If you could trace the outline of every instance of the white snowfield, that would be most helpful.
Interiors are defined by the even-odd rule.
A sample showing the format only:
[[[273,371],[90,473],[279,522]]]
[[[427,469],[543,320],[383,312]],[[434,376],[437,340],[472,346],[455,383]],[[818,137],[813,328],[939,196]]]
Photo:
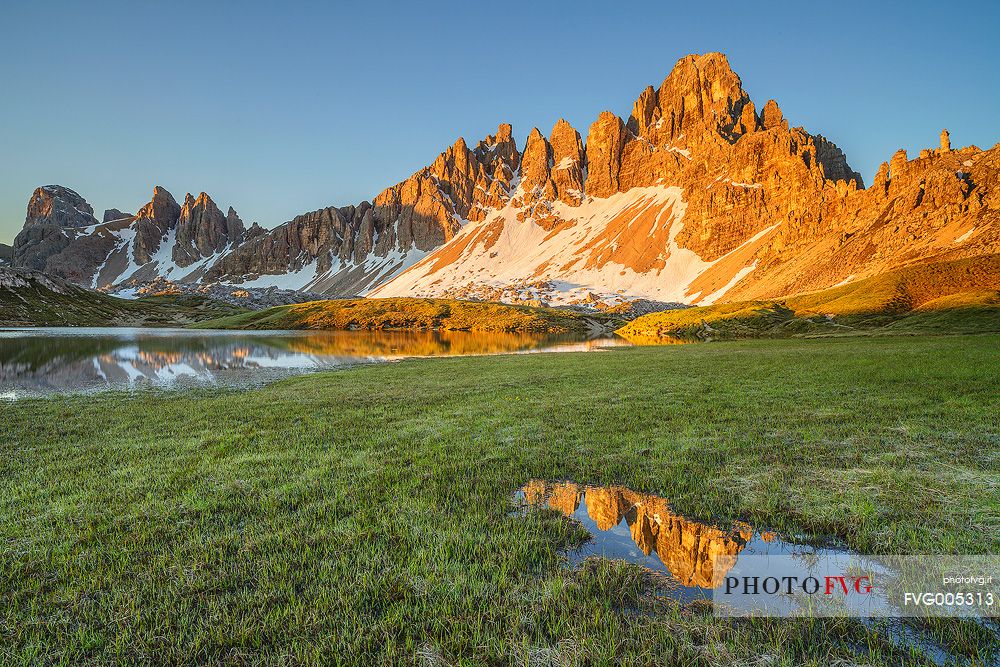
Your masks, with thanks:
[[[378,285],[391,279],[426,256],[426,252],[412,248],[405,252],[394,250],[384,257],[371,253],[360,263],[356,263],[352,260],[344,262],[335,257],[328,271],[319,272],[319,260],[313,259],[298,271],[275,275],[261,275],[240,283],[238,287],[277,287],[283,289],[324,292],[329,284],[349,272],[357,272],[365,277],[363,281],[370,285]]]
[[[173,261],[172,254],[175,241],[176,229],[169,229],[159,241],[159,246],[148,262],[140,263],[135,260],[135,248],[136,230],[134,226],[115,225],[132,219],[124,219],[86,228],[81,228],[80,231],[99,234],[114,239],[115,245],[95,271],[91,279],[91,288],[97,288],[124,282],[134,278],[143,281],[159,277],[178,282],[200,277],[201,273],[221,257],[231,250],[231,246],[185,267],[180,267]],[[126,291],[118,294],[118,296],[129,297]]]
[[[567,224],[544,227],[533,218],[517,219],[520,210],[510,203],[501,210],[490,213],[482,222],[466,223],[455,238],[385,284],[367,293],[372,297],[449,297],[495,295],[502,290],[501,301],[539,299],[555,305],[583,301],[591,293],[608,302],[639,298],[688,303],[712,304],[756,268],[756,260],[737,267],[726,285],[708,294],[692,293],[692,284],[703,274],[773,231],[777,226],[765,229],[725,256],[705,262],[695,252],[679,246],[676,240],[681,230],[686,206],[679,187],[657,185],[632,189],[606,198],[587,198],[579,207],[557,202],[551,205],[551,212]],[[516,189],[511,200],[516,201],[523,193]]]
[[[700,305],[713,304],[756,269],[756,243],[775,230],[777,225],[763,230],[726,255],[709,262],[676,241],[684,226],[685,205],[682,188],[661,184],[637,188],[605,198],[585,197],[578,207],[561,202],[535,201],[517,208],[527,198],[516,174],[509,202],[502,209],[489,211],[481,223],[457,219],[462,227],[452,240],[431,252],[393,249],[386,258],[371,254],[361,262],[333,257],[328,270],[319,271],[320,260],[311,258],[298,270],[272,275],[248,275],[233,286],[252,288],[268,287],[330,293],[346,284],[363,296],[481,298],[511,302],[539,300],[553,305],[599,301],[611,303],[640,298]],[[115,238],[115,247],[92,277],[93,287],[162,277],[171,280],[197,282],[211,265],[234,249],[230,246],[187,267],[178,267],[171,258],[175,229],[166,232],[150,262],[140,265],[134,259],[135,229],[106,222],[92,231]],[[134,290],[120,289],[118,296],[134,296]],[[760,187],[755,184],[733,184],[745,187]]]

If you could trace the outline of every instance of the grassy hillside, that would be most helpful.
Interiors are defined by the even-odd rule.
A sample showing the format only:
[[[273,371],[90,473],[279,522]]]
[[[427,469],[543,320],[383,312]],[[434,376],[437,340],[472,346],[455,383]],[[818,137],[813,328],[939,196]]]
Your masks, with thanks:
[[[671,338],[714,338],[784,337],[798,335],[838,335],[862,333],[967,333],[1000,332],[1000,254],[904,268],[839,287],[777,300],[738,302],[654,313],[638,318],[617,332],[636,343],[654,343]]]
[[[653,665],[929,665],[871,628],[845,618],[814,621],[717,619],[705,604],[680,607],[661,595],[664,583],[637,566],[599,559],[568,567],[562,553],[584,539],[579,526],[552,510],[515,512],[511,494],[529,479],[571,480],[594,485],[616,484],[666,497],[681,516],[725,527],[738,520],[788,536],[832,537],[863,553],[999,553],[1000,527],[996,417],[1000,410],[1000,336],[748,341],[591,353],[416,360],[306,376],[248,392],[102,394],[0,404],[0,660],[12,664]],[[907,630],[979,665],[989,664],[990,630],[968,623],[904,621]]]
[[[241,309],[206,297],[191,295],[170,295],[146,297],[133,300],[121,299],[44,276],[35,272],[6,269],[0,270],[0,326],[125,326],[184,325],[201,320],[246,312]]]
[[[597,320],[564,310],[444,299],[393,298],[389,299],[354,299],[319,301],[277,307],[199,323],[198,328],[243,329],[356,329],[360,330],[389,329],[531,332],[548,333],[586,332]]]

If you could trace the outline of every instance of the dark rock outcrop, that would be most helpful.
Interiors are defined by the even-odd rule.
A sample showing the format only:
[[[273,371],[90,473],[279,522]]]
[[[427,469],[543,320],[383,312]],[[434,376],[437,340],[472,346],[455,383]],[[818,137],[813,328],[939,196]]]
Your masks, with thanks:
[[[76,229],[97,224],[92,207],[76,191],[57,185],[48,185],[36,189],[29,200],[24,226],[13,242],[13,265],[35,270],[46,270],[48,258],[64,251],[77,235]]]
[[[298,272],[307,264],[317,262],[317,273],[327,272],[335,262],[363,261],[375,248],[376,238],[379,238],[381,255],[385,257],[394,247],[395,234],[386,225],[383,217],[376,217],[376,211],[369,202],[362,202],[359,206],[329,207],[301,215],[272,230],[265,230],[255,223],[245,234],[239,247],[222,257],[207,271],[205,279],[209,281],[223,280],[237,283],[263,275]]]
[[[77,193],[71,189],[56,185],[48,185],[36,189],[29,202],[25,222],[25,227],[42,224],[68,228],[82,227],[97,224],[98,220],[94,217],[92,206]]]
[[[47,186],[36,190],[29,203],[24,227],[14,242],[12,265],[40,271],[87,286],[103,286],[126,278],[150,280],[218,253],[231,244],[236,245],[244,233],[243,224],[233,209],[224,215],[204,192],[195,200],[189,194],[183,209],[166,189],[156,186],[150,201],[133,216],[116,209],[107,209],[100,224],[93,216],[91,207],[78,193],[60,186]],[[174,247],[164,247],[176,229]]]
[[[132,255],[136,264],[141,265],[148,263],[159,249],[162,242],[166,240],[167,232],[176,227],[180,214],[181,208],[171,194],[160,186],[155,186],[152,200],[137,212],[133,224],[136,231]]]
[[[179,213],[176,229],[175,243],[172,249],[172,259],[179,267],[185,267],[216,254],[231,244],[238,243],[245,230],[242,221],[231,207],[225,216],[215,203],[206,193],[202,192],[196,199],[191,194],[187,195]]]
[[[134,217],[133,214],[123,212],[118,209],[113,208],[111,209],[106,209],[103,216],[103,222],[109,222],[126,219]]]

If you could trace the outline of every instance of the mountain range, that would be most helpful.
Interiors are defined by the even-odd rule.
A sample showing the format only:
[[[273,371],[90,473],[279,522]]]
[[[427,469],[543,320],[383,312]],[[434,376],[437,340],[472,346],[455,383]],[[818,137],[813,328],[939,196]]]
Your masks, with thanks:
[[[563,119],[546,136],[534,128],[519,147],[508,124],[471,146],[460,138],[429,165],[366,202],[304,213],[273,229],[245,225],[232,206],[225,213],[207,194],[187,195],[182,203],[158,186],[148,204],[134,214],[110,209],[98,220],[86,200],[71,189],[54,185],[37,188],[29,202],[25,224],[9,252],[13,265],[37,270],[87,286],[121,291],[155,279],[290,288],[334,296],[441,297],[553,304],[610,304],[637,298],[705,305],[736,300],[773,298],[847,284],[903,266],[987,255],[1000,250],[1000,147],[952,149],[947,131],[942,131],[938,146],[912,158],[902,149],[882,164],[868,188],[834,142],[790,123],[774,100],[755,105],[722,53],[682,57],[659,87],[641,91],[627,120],[603,111],[584,136]]]

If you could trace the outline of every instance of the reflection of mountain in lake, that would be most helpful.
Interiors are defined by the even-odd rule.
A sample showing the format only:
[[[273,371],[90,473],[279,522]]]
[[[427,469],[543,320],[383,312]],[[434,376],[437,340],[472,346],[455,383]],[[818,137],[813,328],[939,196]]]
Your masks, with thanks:
[[[294,367],[320,364],[304,355],[294,354],[270,346],[222,339],[215,341],[182,338],[177,340],[160,337],[101,337],[30,336],[17,338],[0,337],[0,385],[3,389],[36,392],[64,391],[105,386],[147,384],[169,385],[181,380],[213,381],[218,373],[272,367]],[[299,361],[288,357],[304,357]]]
[[[580,337],[509,333],[374,331],[300,332],[225,332],[155,329],[28,329],[0,331],[0,390],[6,392],[41,393],[143,384],[170,385],[185,383],[255,384],[290,374],[357,363],[416,356],[491,354],[549,349],[584,350],[604,346],[608,341],[581,341]]]
[[[569,337],[563,338],[526,333],[492,332],[473,333],[460,331],[334,331],[321,334],[310,334],[285,340],[290,350],[315,354],[332,355],[393,357],[398,356],[434,356],[488,354],[520,351],[538,348],[544,345],[578,341],[580,337]]]
[[[636,546],[647,556],[655,554],[674,578],[682,585],[713,588],[721,583],[726,573],[753,535],[752,527],[739,523],[730,532],[683,518],[672,512],[664,498],[639,493],[623,487],[587,487],[571,482],[551,482],[532,480],[523,487],[524,498],[529,505],[550,507],[568,516],[577,515],[582,503],[589,518],[600,532],[612,531],[624,521]],[[719,567],[713,568],[713,559],[721,557]]]

